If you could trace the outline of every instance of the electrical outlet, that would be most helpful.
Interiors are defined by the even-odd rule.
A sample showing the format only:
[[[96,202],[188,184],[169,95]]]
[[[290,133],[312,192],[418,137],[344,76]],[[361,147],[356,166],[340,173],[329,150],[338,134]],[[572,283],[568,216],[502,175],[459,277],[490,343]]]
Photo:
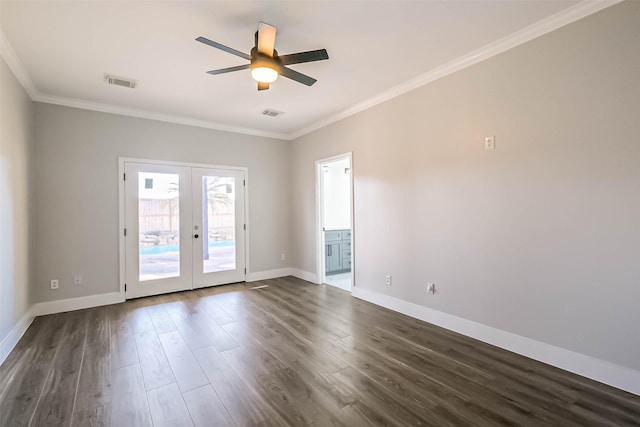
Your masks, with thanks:
[[[485,137],[485,150],[494,150],[495,148],[495,136],[487,136],[489,137]]]
[[[59,280],[55,279],[54,279],[50,281],[50,289],[54,290],[59,288]]]
[[[74,277],[73,282],[75,286],[78,286],[82,284],[82,278],[79,274],[75,274]]]
[[[434,294],[435,294],[436,290],[435,285],[435,283],[428,283],[427,285],[427,289],[429,293]]]
[[[283,253],[281,255],[281,261],[285,261],[286,259],[286,255],[287,254]]]
[[[386,285],[391,285],[391,275],[386,275],[385,281]]]

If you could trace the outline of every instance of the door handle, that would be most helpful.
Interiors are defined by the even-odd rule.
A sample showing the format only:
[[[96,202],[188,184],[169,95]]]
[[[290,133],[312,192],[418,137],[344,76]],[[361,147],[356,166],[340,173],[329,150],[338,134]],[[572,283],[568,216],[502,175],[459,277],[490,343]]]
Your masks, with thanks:
[[[194,234],[193,236],[196,240],[199,236],[198,234]]]

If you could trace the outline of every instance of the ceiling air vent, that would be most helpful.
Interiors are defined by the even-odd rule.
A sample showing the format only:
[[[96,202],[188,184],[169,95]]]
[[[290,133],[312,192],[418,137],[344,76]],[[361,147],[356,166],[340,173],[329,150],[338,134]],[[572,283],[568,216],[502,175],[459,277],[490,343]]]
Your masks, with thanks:
[[[109,84],[121,86],[129,88],[135,88],[137,83],[135,80],[121,77],[113,76],[114,75],[105,74],[104,79],[105,77],[105,82]]]
[[[270,109],[266,109],[261,113],[264,115],[272,117],[277,117],[285,113],[283,112]]]

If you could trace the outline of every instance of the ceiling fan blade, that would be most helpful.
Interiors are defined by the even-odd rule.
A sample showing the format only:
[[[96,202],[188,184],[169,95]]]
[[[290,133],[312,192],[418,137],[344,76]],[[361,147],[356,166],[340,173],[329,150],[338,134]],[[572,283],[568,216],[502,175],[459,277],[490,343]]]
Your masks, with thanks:
[[[304,74],[300,73],[289,68],[282,66],[280,74],[284,77],[286,77],[293,80],[306,85],[309,86],[313,85],[317,80]]]
[[[258,52],[266,55],[272,57],[274,49],[275,43],[276,31],[276,27],[270,25],[260,21],[258,29],[258,37],[257,48]]]
[[[278,57],[283,65],[287,65],[301,63],[311,62],[329,59],[326,49],[321,49],[317,50],[284,55]]]
[[[230,72],[238,71],[248,69],[250,68],[250,64],[245,64],[247,65],[243,65],[231,67],[220,69],[207,71],[208,74],[215,75],[222,74]]]
[[[270,84],[268,83],[258,82],[258,91],[267,90],[269,89]]]
[[[244,53],[229,47],[203,37],[199,37],[195,39],[195,40],[208,45],[224,51],[240,57],[248,60],[252,60],[251,59],[250,55]]]

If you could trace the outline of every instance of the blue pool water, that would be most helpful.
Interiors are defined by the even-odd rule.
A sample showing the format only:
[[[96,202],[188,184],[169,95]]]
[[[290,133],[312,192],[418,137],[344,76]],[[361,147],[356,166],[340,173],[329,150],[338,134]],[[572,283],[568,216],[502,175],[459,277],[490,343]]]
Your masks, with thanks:
[[[179,249],[179,245],[175,244],[174,245],[156,246],[148,247],[144,248],[140,248],[140,254],[157,254],[169,252],[177,252]],[[219,241],[209,242],[209,247],[225,247],[234,246],[235,242],[232,240],[225,241]]]

